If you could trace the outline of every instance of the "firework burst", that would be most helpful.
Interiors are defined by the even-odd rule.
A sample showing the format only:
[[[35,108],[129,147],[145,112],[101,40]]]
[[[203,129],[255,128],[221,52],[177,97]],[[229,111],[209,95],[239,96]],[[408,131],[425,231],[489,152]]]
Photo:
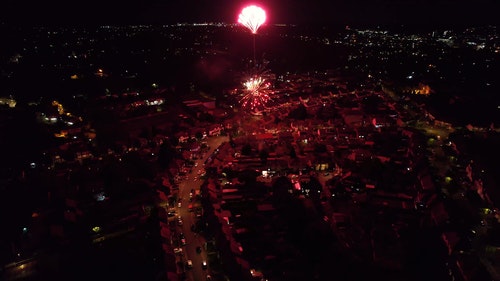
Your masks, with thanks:
[[[256,64],[255,36],[260,26],[265,23],[266,19],[266,11],[259,7],[254,5],[251,5],[244,8],[239,15],[238,22],[250,30],[253,36],[253,62],[255,66]]]
[[[244,94],[240,101],[242,107],[249,109],[254,112],[259,112],[263,110],[267,109],[267,105],[271,100],[270,93],[270,83],[266,82],[262,77],[258,76],[251,78],[243,83],[244,87]]]
[[[261,8],[257,6],[253,5],[244,8],[239,15],[238,20],[238,22],[246,27],[254,34],[256,34],[259,28],[266,20],[266,12]]]

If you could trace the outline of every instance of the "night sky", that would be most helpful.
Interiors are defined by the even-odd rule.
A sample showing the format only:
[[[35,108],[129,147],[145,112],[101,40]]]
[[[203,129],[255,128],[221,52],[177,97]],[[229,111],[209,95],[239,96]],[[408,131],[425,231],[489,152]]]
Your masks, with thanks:
[[[401,24],[426,25],[485,24],[500,24],[498,13],[500,6],[500,1],[494,0],[374,0],[268,0],[254,2],[235,0],[147,0],[135,1],[101,0],[75,1],[49,0],[45,1],[29,0],[2,0],[0,6],[1,18],[6,22],[31,25],[50,24],[145,24],[212,21],[219,22],[236,22],[237,15],[245,4],[256,3],[265,8],[268,12],[269,23],[294,23],[299,24],[306,23],[362,25]]]

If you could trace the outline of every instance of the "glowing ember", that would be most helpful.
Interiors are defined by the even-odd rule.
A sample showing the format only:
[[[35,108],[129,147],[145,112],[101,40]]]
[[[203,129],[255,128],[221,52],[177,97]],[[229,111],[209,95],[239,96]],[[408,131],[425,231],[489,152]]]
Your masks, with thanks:
[[[253,111],[260,111],[267,108],[266,105],[271,99],[268,93],[269,86],[262,77],[255,77],[250,79],[243,83],[245,87],[245,93],[240,102],[242,105],[242,107],[248,108]]]
[[[238,22],[246,27],[254,34],[256,34],[259,28],[266,20],[266,12],[261,8],[257,6],[253,5],[244,8],[240,14],[238,20]]]

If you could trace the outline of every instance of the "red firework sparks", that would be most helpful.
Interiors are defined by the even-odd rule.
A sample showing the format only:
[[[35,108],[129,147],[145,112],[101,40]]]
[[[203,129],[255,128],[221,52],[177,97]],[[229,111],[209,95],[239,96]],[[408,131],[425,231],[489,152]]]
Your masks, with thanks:
[[[266,11],[259,7],[254,5],[251,5],[244,8],[239,15],[238,22],[246,27],[254,34],[256,34],[259,28],[266,20]]]
[[[240,102],[243,107],[250,109],[253,111],[260,111],[266,108],[266,105],[271,99],[268,93],[268,91],[270,84],[265,82],[265,80],[261,77],[255,77],[250,79],[243,83],[245,87],[245,93]]]

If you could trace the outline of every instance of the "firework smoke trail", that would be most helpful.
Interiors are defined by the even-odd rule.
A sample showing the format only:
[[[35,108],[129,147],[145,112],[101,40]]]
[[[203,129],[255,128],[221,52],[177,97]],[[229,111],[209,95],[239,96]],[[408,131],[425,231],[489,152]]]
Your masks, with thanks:
[[[271,98],[268,93],[269,83],[266,83],[262,77],[255,77],[250,79],[243,83],[245,87],[245,94],[240,101],[242,107],[250,109],[252,111],[260,111],[267,108],[266,106],[269,101],[271,101]]]
[[[244,8],[239,15],[238,19],[238,23],[239,23],[246,27],[252,32],[253,36],[253,53],[254,65],[256,65],[255,44],[255,36],[259,28],[266,20],[266,11],[259,7],[254,5],[251,5]]]

